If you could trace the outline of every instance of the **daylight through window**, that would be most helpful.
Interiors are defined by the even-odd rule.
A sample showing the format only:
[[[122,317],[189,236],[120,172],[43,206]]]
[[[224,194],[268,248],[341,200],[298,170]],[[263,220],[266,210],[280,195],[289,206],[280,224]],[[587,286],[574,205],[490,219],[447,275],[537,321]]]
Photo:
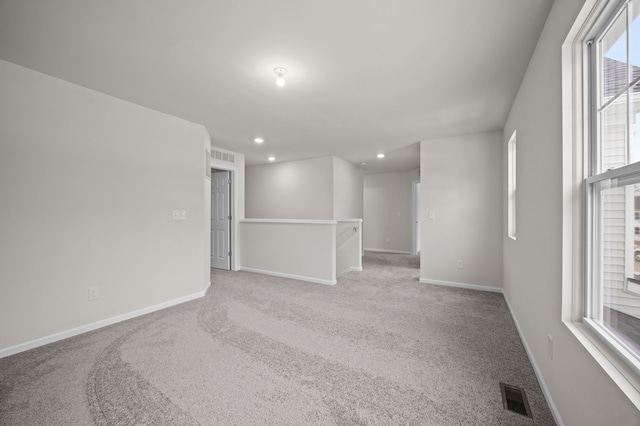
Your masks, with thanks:
[[[596,36],[587,42],[589,79],[588,100],[590,104],[588,150],[588,174],[586,178],[588,218],[587,223],[587,283],[585,307],[585,319],[599,335],[635,367],[640,368],[640,18],[640,0],[620,1],[620,6],[610,10],[598,24]]]
[[[508,236],[512,239],[516,240],[516,131],[514,131],[508,143],[507,149],[508,155],[508,174],[507,178],[508,194]]]

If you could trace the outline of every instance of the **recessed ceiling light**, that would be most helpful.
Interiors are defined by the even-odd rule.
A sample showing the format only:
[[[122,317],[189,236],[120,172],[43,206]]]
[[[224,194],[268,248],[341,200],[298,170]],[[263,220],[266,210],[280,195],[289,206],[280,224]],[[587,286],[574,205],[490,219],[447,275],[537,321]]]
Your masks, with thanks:
[[[254,142],[260,144],[264,142],[264,139],[260,137],[256,137],[254,140]]]
[[[288,72],[286,68],[281,67],[277,67],[273,70],[276,75],[277,75],[276,84],[281,87],[285,85],[285,81],[284,76]]]
[[[275,161],[275,157],[274,156],[270,156],[269,158],[268,156],[268,160],[272,162]]]
[[[377,158],[381,159],[385,157],[385,154],[383,153],[379,153],[378,155],[377,153]]]

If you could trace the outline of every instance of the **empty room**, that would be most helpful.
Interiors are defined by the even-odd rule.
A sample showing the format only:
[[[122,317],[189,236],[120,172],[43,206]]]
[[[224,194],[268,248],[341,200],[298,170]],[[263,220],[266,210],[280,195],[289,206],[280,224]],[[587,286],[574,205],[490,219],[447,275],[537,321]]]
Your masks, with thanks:
[[[362,425],[640,425],[640,0],[502,0],[204,1],[0,0],[0,425]]]

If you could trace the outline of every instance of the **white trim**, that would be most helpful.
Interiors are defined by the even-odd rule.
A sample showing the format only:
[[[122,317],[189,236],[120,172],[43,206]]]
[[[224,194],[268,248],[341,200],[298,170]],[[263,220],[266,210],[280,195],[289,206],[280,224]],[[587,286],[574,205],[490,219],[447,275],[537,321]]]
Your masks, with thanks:
[[[507,205],[507,233],[509,238],[516,241],[517,235],[516,231],[517,221],[517,171],[517,130],[514,130],[512,135],[507,144]]]
[[[412,251],[411,255],[418,255],[420,251],[420,237],[419,233],[420,233],[419,227],[420,221],[420,195],[418,190],[418,186],[422,182],[419,180],[413,180],[412,183]]]
[[[538,366],[522,331],[520,327],[510,303],[505,293],[503,293],[504,298],[517,331],[526,353],[533,368],[544,396],[556,423],[559,426],[564,426],[562,419],[549,390],[545,382],[541,371]]]
[[[403,254],[412,255],[412,251],[408,251],[394,250],[386,249],[385,249],[365,248],[364,251],[379,252],[384,253]]]
[[[363,219],[359,218],[340,218],[335,220],[339,223],[362,223],[363,221]]]
[[[637,389],[637,384],[631,377],[635,377],[625,362],[608,347],[604,340],[597,336],[586,323],[565,321],[564,324],[580,343],[633,404],[636,408],[640,409],[640,394]]]
[[[211,167],[211,174],[213,175],[213,169],[217,172],[228,172],[229,188],[228,195],[229,201],[229,213],[231,217],[228,236],[228,250],[231,254],[227,256],[227,270],[233,270],[237,264],[236,259],[238,250],[234,249],[237,245],[236,235],[238,235],[235,229],[237,224],[236,216],[235,197],[236,197],[235,190],[236,192],[235,183],[237,174],[236,170],[213,167]],[[210,195],[209,202],[209,218],[206,225],[208,229],[209,247],[209,255],[207,262],[210,268],[212,267],[213,259],[211,251],[212,242],[211,241],[211,219],[213,212],[213,190],[212,183],[209,182],[210,187],[209,188]]]
[[[513,321],[529,360],[533,368],[545,398],[553,415],[555,421],[558,426],[564,426],[562,419],[544,379],[542,374],[535,360],[523,333],[520,327],[510,303],[504,292],[501,288],[470,284],[420,278],[420,282],[437,285],[455,287],[483,291],[494,292],[502,294],[509,310],[510,315]]]
[[[230,197],[231,197],[231,212],[232,218],[231,222],[230,237],[232,252],[230,269],[236,271],[239,266],[239,255],[241,251],[239,244],[239,200],[244,198],[244,186],[238,186],[237,183],[241,174],[244,182],[244,154],[227,150],[211,145],[211,141],[209,141],[210,146],[209,157],[212,150],[223,152],[234,155],[234,162],[232,163],[210,158],[209,168],[231,172],[231,177],[232,181]],[[210,223],[211,215],[209,215],[209,219],[206,225],[210,234]],[[242,168],[238,163],[239,156],[243,158],[242,163]],[[206,261],[210,266],[210,255]],[[242,197],[237,193],[242,191]],[[211,179],[209,179],[209,187],[211,184]],[[211,192],[211,187],[208,191]],[[244,210],[241,214],[244,215]]]
[[[337,278],[349,272],[360,272],[364,269],[361,266],[359,267],[349,267],[339,274],[338,274]]]
[[[327,285],[335,285],[337,282],[337,280],[328,280],[317,278],[302,276],[291,274],[277,272],[245,267],[242,267],[238,270],[249,272],[279,277],[320,284]]]
[[[475,290],[491,292],[499,293],[503,294],[504,293],[502,288],[487,286],[473,284],[454,282],[424,278],[420,278],[420,282],[430,284],[442,286],[454,287]]]
[[[585,303],[584,282],[588,280],[591,269],[587,263],[590,256],[582,253],[590,248],[583,243],[591,218],[584,214],[587,208],[584,203],[586,198],[583,187],[584,171],[591,168],[583,151],[586,147],[583,140],[590,131],[588,117],[591,112],[584,94],[589,90],[588,82],[584,79],[586,50],[583,43],[596,35],[599,30],[598,20],[607,15],[607,8],[616,8],[620,2],[600,0],[586,0],[562,46],[562,179],[563,190],[562,223],[562,322],[582,346],[636,408],[640,409],[640,377],[599,337],[595,334],[583,320]],[[608,177],[614,177],[619,172],[609,173]]]
[[[2,358],[22,352],[48,344],[92,331],[137,317],[194,300],[205,296],[209,286],[205,290],[155,305],[88,324],[33,340],[6,348],[0,350],[0,358]]]
[[[250,223],[273,224],[307,224],[330,225],[335,225],[339,222],[336,220],[326,220],[304,219],[279,219],[257,218],[253,218],[245,219],[247,218],[239,220],[242,223]]]

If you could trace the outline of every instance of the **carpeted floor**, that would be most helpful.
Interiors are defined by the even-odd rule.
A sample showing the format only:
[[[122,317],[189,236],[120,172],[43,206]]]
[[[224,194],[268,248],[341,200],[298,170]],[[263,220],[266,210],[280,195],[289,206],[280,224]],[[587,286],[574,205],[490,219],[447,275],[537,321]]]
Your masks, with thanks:
[[[414,256],[366,253],[363,271],[346,274],[333,287],[247,273],[212,270],[212,287],[207,297],[0,360],[0,425],[127,425],[134,424],[293,425],[316,424],[328,425],[397,424],[424,425],[554,425],[552,418],[517,334],[503,297],[499,294],[419,284],[418,259]],[[533,420],[503,409],[499,381],[525,388],[533,415]]]

